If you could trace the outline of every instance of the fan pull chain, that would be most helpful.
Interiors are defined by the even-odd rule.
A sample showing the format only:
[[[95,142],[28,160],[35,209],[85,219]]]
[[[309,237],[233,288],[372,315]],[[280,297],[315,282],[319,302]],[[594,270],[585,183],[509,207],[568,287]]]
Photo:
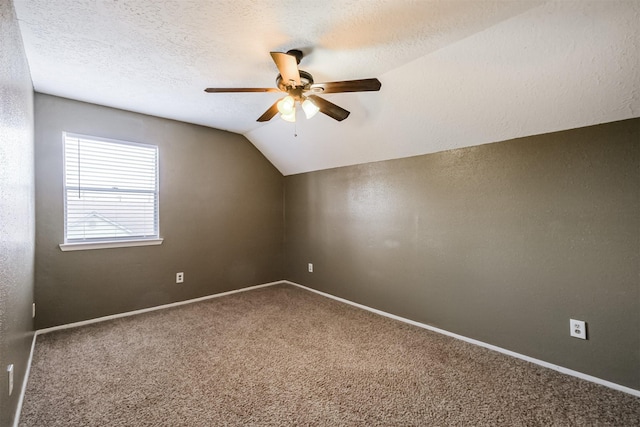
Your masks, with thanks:
[[[295,137],[299,136],[297,134],[297,122],[294,122],[294,137]]]

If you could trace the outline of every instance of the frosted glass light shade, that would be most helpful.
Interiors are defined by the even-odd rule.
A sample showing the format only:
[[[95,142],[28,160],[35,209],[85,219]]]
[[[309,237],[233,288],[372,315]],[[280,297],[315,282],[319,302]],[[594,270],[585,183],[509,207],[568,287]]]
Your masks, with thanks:
[[[291,122],[295,122],[296,120],[296,113],[295,106],[291,111],[290,113],[286,114],[281,114],[281,118],[286,121]]]
[[[277,104],[278,111],[283,115],[288,115],[295,111],[295,99],[291,96],[288,95],[279,101]]]
[[[302,108],[304,112],[307,119],[309,119],[313,117],[320,109],[309,99],[305,99],[305,100],[302,104]]]

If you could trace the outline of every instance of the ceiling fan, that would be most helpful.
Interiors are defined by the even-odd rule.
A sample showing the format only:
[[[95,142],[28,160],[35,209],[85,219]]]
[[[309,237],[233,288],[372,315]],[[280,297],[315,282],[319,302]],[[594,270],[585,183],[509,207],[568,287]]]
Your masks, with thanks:
[[[290,50],[286,53],[276,52],[270,53],[279,71],[276,81],[277,88],[207,88],[204,92],[213,93],[250,92],[285,92],[286,96],[278,100],[257,119],[258,122],[270,121],[279,111],[283,120],[295,122],[296,102],[300,103],[306,117],[310,118],[319,111],[338,121],[342,121],[348,117],[350,112],[345,109],[322,98],[317,94],[324,94],[348,92],[379,91],[381,87],[380,81],[376,78],[320,83],[315,83],[311,74],[298,68],[299,63],[303,56],[303,52],[299,50]]]

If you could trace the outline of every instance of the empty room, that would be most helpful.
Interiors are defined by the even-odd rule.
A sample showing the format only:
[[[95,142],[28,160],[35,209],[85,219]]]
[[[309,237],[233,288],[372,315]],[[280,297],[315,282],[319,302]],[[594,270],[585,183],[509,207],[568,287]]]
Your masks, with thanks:
[[[638,0],[358,0],[354,1],[156,0],[0,0],[0,427],[67,426],[526,426],[640,425],[640,4]]]

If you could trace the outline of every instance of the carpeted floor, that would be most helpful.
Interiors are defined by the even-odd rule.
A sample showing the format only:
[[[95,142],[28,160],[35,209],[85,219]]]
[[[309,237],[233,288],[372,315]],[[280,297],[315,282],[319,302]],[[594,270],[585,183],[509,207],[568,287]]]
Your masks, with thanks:
[[[276,285],[170,309],[38,336],[20,426],[269,426],[302,425],[325,426],[368,426],[595,425],[640,426],[640,399],[442,335],[382,317],[289,285]]]

